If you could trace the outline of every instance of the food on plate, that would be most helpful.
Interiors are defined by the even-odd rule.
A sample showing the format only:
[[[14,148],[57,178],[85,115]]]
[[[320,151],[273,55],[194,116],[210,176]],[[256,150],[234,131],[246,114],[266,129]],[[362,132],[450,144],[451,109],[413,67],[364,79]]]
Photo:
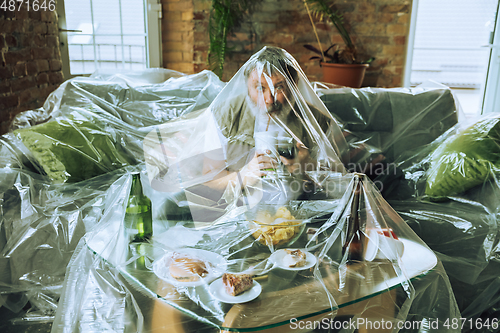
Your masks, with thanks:
[[[295,250],[285,249],[286,254],[283,258],[283,263],[285,266],[292,267],[303,267],[306,263],[306,253],[305,253],[298,249]]]
[[[198,258],[176,253],[173,254],[172,260],[169,266],[169,271],[171,276],[178,281],[183,282],[194,282],[208,275],[208,264],[204,261]]]
[[[260,243],[264,245],[268,245],[278,246],[286,243],[299,234],[301,229],[301,223],[294,218],[294,217],[286,207],[283,206],[277,209],[274,215],[267,211],[259,211],[250,227],[254,238],[259,240]]]
[[[224,286],[227,293],[232,296],[236,296],[252,288],[253,286],[253,279],[251,275],[247,274],[236,274],[224,273],[222,277],[222,281]]]

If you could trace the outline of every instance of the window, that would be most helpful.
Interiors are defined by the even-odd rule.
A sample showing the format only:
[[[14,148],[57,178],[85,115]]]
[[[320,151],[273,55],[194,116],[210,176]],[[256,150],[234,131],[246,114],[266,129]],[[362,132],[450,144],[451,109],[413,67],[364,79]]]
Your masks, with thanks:
[[[484,91],[491,50],[484,46],[489,43],[495,27],[495,17],[498,0],[415,0],[413,3],[412,18],[405,78],[405,86],[413,86],[429,80],[436,81],[452,88],[465,112],[471,114],[476,114],[481,111],[482,92]]]
[[[160,67],[160,54],[159,21],[162,7],[151,0],[65,0],[58,2],[58,10],[61,32],[61,50],[66,78],[77,75],[91,74],[97,70],[138,70],[150,67]]]

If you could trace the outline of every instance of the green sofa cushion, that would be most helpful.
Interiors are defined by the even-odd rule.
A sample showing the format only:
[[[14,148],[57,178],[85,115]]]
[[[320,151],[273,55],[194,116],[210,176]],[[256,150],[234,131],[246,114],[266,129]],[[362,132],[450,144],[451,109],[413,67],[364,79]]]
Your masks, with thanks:
[[[451,196],[463,192],[486,181],[491,174],[493,168],[499,165],[500,159],[500,117],[496,116],[483,119],[458,134],[451,137],[441,144],[433,153],[431,157],[431,164],[428,174],[425,194],[433,198]]]
[[[134,163],[134,159],[128,155],[117,143],[112,130],[107,127],[106,131],[97,125],[86,120],[65,119],[44,123],[28,128],[16,130],[14,133],[32,154],[39,165],[52,181],[56,183],[81,181]]]

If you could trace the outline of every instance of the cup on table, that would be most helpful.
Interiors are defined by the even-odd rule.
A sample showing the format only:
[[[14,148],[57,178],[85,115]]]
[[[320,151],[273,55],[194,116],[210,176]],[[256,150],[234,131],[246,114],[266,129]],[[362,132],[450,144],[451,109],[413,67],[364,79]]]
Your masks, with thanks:
[[[392,229],[386,228],[381,228],[377,229],[367,229],[366,245],[365,250],[365,261],[371,261],[378,259],[396,260],[402,256],[404,251],[404,245],[402,241],[398,239]]]

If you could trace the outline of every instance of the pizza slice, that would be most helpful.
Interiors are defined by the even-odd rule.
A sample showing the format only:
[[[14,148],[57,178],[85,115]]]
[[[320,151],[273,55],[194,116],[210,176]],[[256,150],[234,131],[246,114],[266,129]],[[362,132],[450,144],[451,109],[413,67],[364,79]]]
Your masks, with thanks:
[[[251,275],[247,274],[236,274],[224,273],[222,277],[222,281],[224,286],[227,293],[232,296],[236,296],[252,288],[253,286],[253,279]]]

